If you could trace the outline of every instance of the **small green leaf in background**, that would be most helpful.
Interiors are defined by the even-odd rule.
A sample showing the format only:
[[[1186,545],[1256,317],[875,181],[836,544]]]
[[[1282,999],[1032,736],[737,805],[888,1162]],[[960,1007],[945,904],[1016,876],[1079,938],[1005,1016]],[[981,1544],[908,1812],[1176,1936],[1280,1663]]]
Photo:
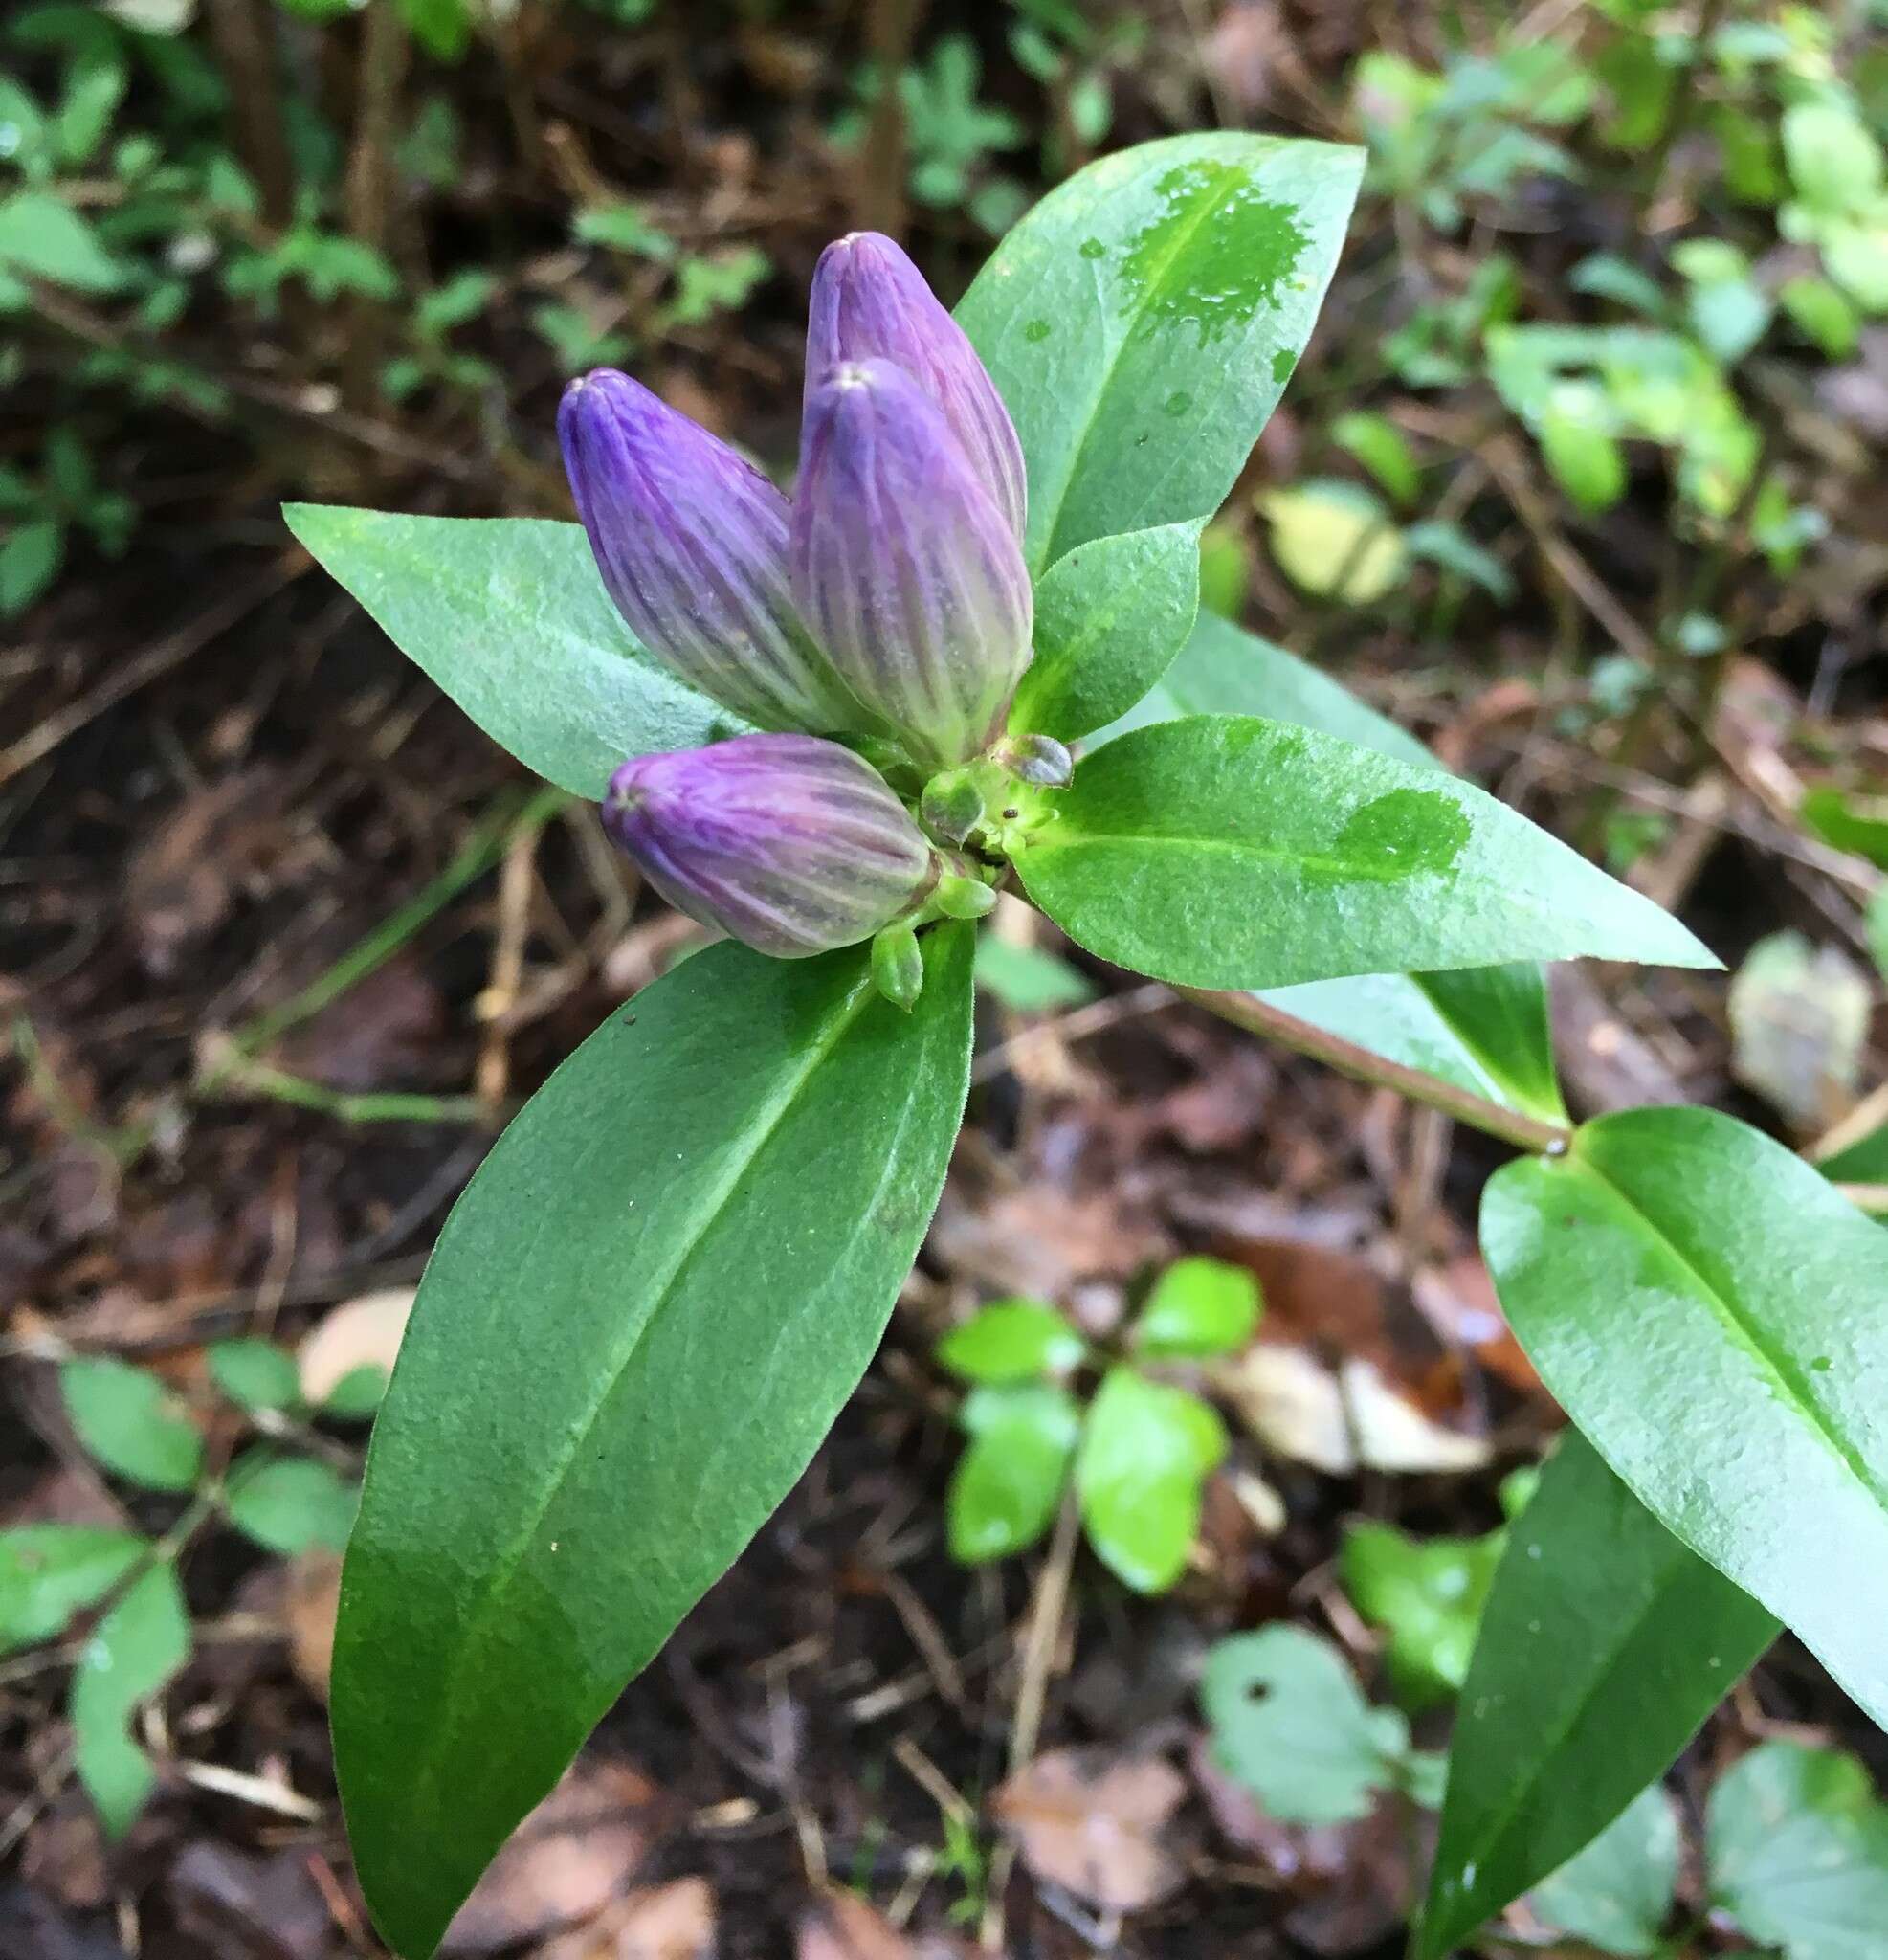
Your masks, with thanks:
[[[542,520],[461,519],[403,515],[340,506],[289,504],[282,514],[293,535],[359,601],[388,635],[485,731],[529,768],[589,800],[599,799],[624,755],[698,746],[744,728],[739,719],[665,672],[638,646],[608,598],[581,525]]]
[[[270,1549],[290,1556],[318,1547],[338,1551],[344,1548],[358,1505],[358,1489],[331,1466],[311,1458],[255,1450],[239,1459],[229,1474],[225,1502],[232,1521],[252,1539]]]
[[[378,1363],[366,1362],[352,1368],[338,1380],[320,1405],[322,1415],[342,1420],[366,1420],[375,1414],[384,1398],[389,1378],[387,1369]]]
[[[1421,490],[1421,470],[1403,434],[1387,416],[1367,411],[1352,411],[1340,415],[1330,427],[1331,439],[1363,465],[1394,501],[1407,506],[1416,503]]]
[[[1201,536],[1199,576],[1199,606],[1227,620],[1235,622],[1243,612],[1250,592],[1251,575],[1250,547],[1241,530],[1233,523],[1209,523]]]
[[[1525,1508],[1509,1526],[1458,1708],[1436,1856],[1414,1946],[1415,1960],[1441,1960],[1505,1906],[1569,1860],[1676,1759],[1709,1712],[1776,1636],[1777,1620],[1666,1531],[1575,1430],[1568,1429],[1546,1462]]]
[[[0,1533],[0,1655],[59,1636],[76,1614],[99,1600],[148,1550],[147,1542],[133,1532],[107,1528],[53,1525],[30,1525]]]
[[[1623,496],[1627,482],[1626,457],[1617,440],[1606,428],[1598,426],[1581,407],[1550,405],[1541,415],[1538,433],[1544,457],[1554,479],[1578,508],[1590,514],[1610,508]]]
[[[0,198],[0,268],[19,277],[41,278],[80,291],[108,293],[123,283],[124,270],[100,242],[93,226],[54,193],[27,189]]]
[[[1717,963],[1678,922],[1491,797],[1433,767],[1419,768],[1305,728],[1252,717],[1208,715],[1135,728],[1084,759],[1070,789],[1051,794],[1055,818],[1031,834],[1014,858],[1028,895],[1077,942],[1104,959],[1182,986],[1268,988],[1360,973],[1420,970],[1587,955],[1696,966]]]
[[[129,1738],[129,1723],[137,1705],[158,1692],[185,1663],[190,1653],[190,1625],[174,1567],[166,1561],[155,1566],[135,1582],[98,1625],[88,1640],[73,1678],[70,1710],[75,1735],[75,1767],[110,1838],[121,1838],[136,1818],[156,1780],[148,1756]]]
[[[1503,1533],[1497,1531],[1478,1538],[1443,1537],[1419,1541],[1388,1525],[1362,1522],[1345,1527],[1339,1567],[1343,1584],[1363,1618],[1388,1631],[1388,1666],[1397,1699],[1411,1709],[1427,1706],[1460,1689],[1466,1678],[1483,1608],[1502,1548]]]
[[[1660,1784],[1646,1788],[1584,1851],[1529,1895],[1530,1910],[1544,1925],[1626,1960],[1637,1960],[1660,1950],[1662,1927],[1670,1914],[1680,1866],[1681,1839],[1673,1804]]]
[[[1790,1626],[1870,1717],[1888,1724],[1888,1434],[1880,1414],[1888,1364],[1887,1265],[1880,1230],[1798,1157],[1774,1141],[1715,1110],[1670,1107],[1626,1112],[1585,1125],[1566,1158],[1520,1160],[1496,1173],[1482,1198],[1481,1243],[1508,1322],[1551,1393],[1658,1521]]]
[[[67,1412],[81,1445],[104,1467],[134,1481],[158,1489],[182,1491],[193,1487],[201,1468],[203,1448],[200,1435],[164,1382],[149,1372],[111,1359],[73,1359],[60,1365],[59,1379]]]
[[[1483,590],[1499,604],[1507,605],[1515,595],[1515,580],[1500,558],[1470,536],[1459,523],[1435,519],[1408,526],[1403,535],[1404,546],[1412,557],[1419,558]]]
[[[1871,977],[1837,946],[1814,946],[1799,932],[1785,930],[1758,940],[1732,979],[1727,997],[1727,1013],[1733,1037],[1732,1075],[1769,1102],[1799,1131],[1819,1130],[1834,1121],[1854,1100],[1874,1003]]]
[[[1099,991],[1081,971],[1060,956],[1035,947],[1015,945],[988,930],[980,934],[976,946],[974,972],[977,987],[991,995],[1003,1008],[1014,1013],[1039,1013],[1084,1004],[1096,998]]]
[[[1044,1376],[1067,1373],[1080,1364],[1087,1351],[1083,1338],[1059,1313],[1046,1304],[1020,1299],[993,1303],[979,1309],[969,1320],[951,1329],[940,1342],[936,1350],[939,1363],[972,1383],[998,1385],[1034,1380]]]
[[[1799,276],[1785,281],[1778,294],[1782,307],[1798,329],[1831,360],[1847,360],[1855,351],[1859,340],[1861,321],[1855,306],[1844,292],[1825,278],[1812,276]]]
[[[412,35],[430,54],[442,60],[455,61],[463,54],[470,40],[472,21],[467,0],[399,0],[399,11]]]
[[[1753,1940],[1778,1949],[1791,1960],[1877,1960],[1888,1951],[1888,1810],[1877,1798],[1862,1764],[1846,1753],[1775,1740],[1747,1752],[1714,1787],[1707,1807],[1706,1851],[1710,1897]]]
[[[1259,505],[1269,524],[1272,553],[1282,570],[1302,591],[1353,606],[1367,606],[1379,601],[1401,583],[1408,569],[1407,551],[1400,533],[1383,501],[1371,490],[1342,479],[1313,479],[1295,486],[1266,493]]]
[[[1095,1552],[1129,1588],[1142,1592],[1164,1592],[1179,1578],[1198,1526],[1205,1477],[1224,1456],[1229,1441],[1217,1413],[1195,1396],[1171,1386],[1149,1381],[1131,1369],[1118,1366],[1107,1374],[1087,1414],[1076,1463],[1076,1485],[1084,1528]]]
[[[1883,168],[1881,149],[1866,127],[1849,108],[1831,101],[1807,101],[1794,104],[1784,113],[1781,130],[1785,158],[1796,194],[1806,204],[1821,212],[1839,213],[1857,209],[1880,189]]]
[[[1831,784],[1818,784],[1805,791],[1799,809],[1800,816],[1814,834],[1840,850],[1859,855],[1881,868],[1888,869],[1888,796],[1855,795]]]
[[[1088,734],[1127,711],[1154,686],[1188,639],[1197,611],[1200,570],[1198,520],[1096,539],[1066,554],[1035,586],[1034,656],[1019,685],[1009,724],[1019,732],[1048,734],[1068,742]]]
[[[7,538],[0,542],[0,618],[11,617],[21,612],[50,587],[63,560],[68,528],[62,521],[52,517],[22,523],[11,528]]]
[[[1296,1626],[1276,1625],[1222,1640],[1209,1653],[1200,1690],[1215,1761],[1255,1796],[1268,1815],[1285,1822],[1325,1826],[1357,1820],[1368,1815],[1378,1793],[1401,1783],[1409,1741],[1408,1726],[1395,1711],[1370,1708],[1342,1656],[1330,1643]]]
[[[1262,1305],[1258,1281],[1249,1269],[1203,1256],[1179,1259],[1161,1273],[1135,1323],[1131,1339],[1138,1352],[1147,1358],[1204,1358],[1227,1353],[1244,1345],[1258,1323]]]
[[[1010,1555],[1036,1542],[1046,1532],[1063,1494],[1080,1423],[1079,1410],[1066,1388],[1033,1383],[975,1389],[966,1400],[959,1417],[970,1439],[953,1473],[947,1499],[948,1536],[951,1554],[963,1563],[977,1563]]]
[[[1738,247],[1719,238],[1694,237],[1673,247],[1672,264],[1689,281],[1688,317],[1694,333],[1718,361],[1727,367],[1734,366],[1759,343],[1767,328],[1775,308],[1768,295],[1752,279],[1748,262]]]
[[[213,1343],[207,1353],[211,1379],[236,1406],[248,1412],[283,1410],[294,1407],[300,1400],[299,1373],[294,1356],[273,1343],[259,1339],[240,1339]]]

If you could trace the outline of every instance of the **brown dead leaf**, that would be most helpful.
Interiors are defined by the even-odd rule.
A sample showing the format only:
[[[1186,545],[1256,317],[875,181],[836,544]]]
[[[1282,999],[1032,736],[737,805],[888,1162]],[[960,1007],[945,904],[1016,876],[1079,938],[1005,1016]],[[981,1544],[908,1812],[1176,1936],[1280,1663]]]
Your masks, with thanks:
[[[1351,1474],[1359,1465],[1402,1472],[1467,1470],[1485,1464],[1491,1456],[1460,1354],[1445,1346],[1407,1298],[1357,1254],[1298,1240],[1239,1240],[1218,1249],[1249,1266],[1259,1280],[1266,1306],[1257,1338],[1247,1349],[1211,1369],[1210,1377],[1261,1441],[1280,1454],[1330,1475]]]
[[[994,1291],[1046,1299],[1065,1298],[1081,1280],[1126,1278],[1166,1248],[1163,1236],[1143,1211],[1125,1206],[1118,1192],[1075,1197],[1033,1179],[1026,1186],[971,1203],[960,1190],[948,1189],[931,1232],[930,1251],[952,1274]]]
[[[640,1772],[624,1764],[579,1762],[509,1838],[448,1928],[441,1950],[462,1954],[481,1954],[545,1936],[592,1919],[623,1892],[653,1841],[649,1814],[656,1791]]]
[[[1221,1834],[1237,1852],[1268,1869],[1290,1904],[1282,1919],[1283,1929],[1299,1944],[1333,1960],[1379,1946],[1406,1923],[1416,1900],[1416,1876],[1427,1865],[1433,1846],[1434,1818],[1426,1813],[1413,1813],[1398,1799],[1383,1798],[1363,1820],[1333,1826],[1289,1825],[1268,1815],[1250,1793],[1216,1763],[1207,1737],[1197,1738],[1188,1759],[1194,1781]]]
[[[333,1308],[313,1327],[300,1345],[298,1363],[302,1394],[309,1403],[320,1406],[343,1379],[362,1367],[375,1366],[390,1373],[416,1295],[416,1288],[392,1288],[366,1294]]]
[[[655,1886],[637,1888],[609,1907],[590,1924],[557,1936],[538,1951],[535,1960],[710,1960],[715,1945],[716,1901],[707,1880],[690,1876]]]
[[[1081,1748],[1062,1748],[1040,1755],[1018,1771],[993,1794],[992,1809],[999,1823],[1016,1838],[1023,1860],[1037,1880],[1058,1886],[1107,1910],[1125,1912],[1144,1907],[1169,1895],[1184,1881],[1185,1869],[1162,1835],[1186,1793],[1185,1781],[1169,1762],[1153,1755],[1111,1755]]]
[[[1384,1471],[1412,1473],[1464,1471],[1484,1466],[1493,1457],[1488,1439],[1438,1425],[1366,1360],[1344,1359],[1333,1371],[1308,1350],[1286,1344],[1259,1340],[1233,1360],[1215,1366],[1209,1377],[1261,1442],[1279,1454],[1328,1475],[1352,1475],[1361,1465]]]
[[[801,1916],[794,1951],[795,1960],[967,1960],[972,1950],[967,1943],[944,1934],[910,1936],[897,1929],[875,1906],[855,1894],[833,1889],[823,1894]]]
[[[167,1887],[180,1932],[196,1941],[200,1950],[225,1960],[318,1960],[327,1951],[334,1928],[332,1915],[302,1854],[285,1850],[269,1857],[255,1856],[208,1838],[188,1846],[171,1868]]]
[[[435,1058],[447,1017],[444,998],[416,957],[406,953],[392,958],[277,1044],[271,1058],[287,1071],[343,1092],[369,1091],[392,1081],[419,1080]]]
[[[290,879],[309,858],[310,846],[299,845],[283,808],[285,784],[275,770],[255,768],[194,791],[159,822],[129,861],[123,909],[144,967],[160,977],[175,972],[189,947],[214,932],[233,912],[239,897],[259,895]]]
[[[297,1675],[321,1701],[326,1703],[332,1663],[343,1559],[336,1552],[319,1549],[298,1554],[282,1564],[283,1595],[282,1604],[290,1661]]]

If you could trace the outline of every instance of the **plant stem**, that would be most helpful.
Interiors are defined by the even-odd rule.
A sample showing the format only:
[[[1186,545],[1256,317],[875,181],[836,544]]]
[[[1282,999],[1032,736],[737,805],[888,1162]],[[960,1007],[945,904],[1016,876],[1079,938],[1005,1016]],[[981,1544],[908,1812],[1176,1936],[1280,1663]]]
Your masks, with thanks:
[[[1245,991],[1180,988],[1175,991],[1183,997],[1232,1023],[1319,1060],[1354,1079],[1386,1087],[1526,1151],[1554,1157],[1565,1153],[1571,1141],[1571,1127],[1530,1117],[1419,1069],[1395,1062],[1290,1014]]]

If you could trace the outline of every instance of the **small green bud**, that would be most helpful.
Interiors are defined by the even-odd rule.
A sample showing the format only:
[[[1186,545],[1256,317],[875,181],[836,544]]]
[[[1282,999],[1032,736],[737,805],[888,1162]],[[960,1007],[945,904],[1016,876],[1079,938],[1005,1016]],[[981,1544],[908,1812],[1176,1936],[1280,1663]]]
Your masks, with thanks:
[[[945,917],[962,920],[972,920],[984,918],[995,907],[997,893],[991,886],[974,878],[947,872],[941,876],[932,895],[931,904]]]
[[[1073,781],[1074,759],[1067,746],[1055,738],[1037,733],[1008,738],[992,751],[992,758],[1017,779],[1043,788],[1065,788]]]
[[[955,770],[934,777],[926,786],[920,803],[920,819],[933,835],[949,843],[962,844],[984,820],[988,810],[985,797],[971,770]]]
[[[871,965],[874,981],[884,997],[907,1013],[914,1008],[922,990],[924,975],[922,956],[914,930],[907,924],[895,924],[880,931],[872,941]]]

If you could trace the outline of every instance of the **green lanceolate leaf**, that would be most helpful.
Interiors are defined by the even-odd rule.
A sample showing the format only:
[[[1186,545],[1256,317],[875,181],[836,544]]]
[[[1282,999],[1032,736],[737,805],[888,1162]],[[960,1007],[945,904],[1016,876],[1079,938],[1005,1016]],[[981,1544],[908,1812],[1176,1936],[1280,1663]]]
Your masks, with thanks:
[[[1117,719],[1144,696],[1178,655],[1194,624],[1199,590],[1199,521],[1095,539],[1066,555],[1040,580],[1035,590],[1034,657],[1021,682],[1010,720],[1013,729],[1073,741]]]
[[[1048,1529],[1065,1486],[1080,1423],[1079,1409],[1068,1390],[1054,1384],[1031,1383],[976,1389],[966,1399],[960,1417],[970,1438],[952,1477],[947,1503],[949,1544],[953,1556],[965,1563],[977,1563],[1011,1554],[1034,1543]]]
[[[1565,1111],[1554,1067],[1544,978],[1538,965],[1517,964],[1440,972],[1361,975],[1263,991],[1267,1002],[1345,1039],[1542,1120],[1562,1121]],[[1224,620],[1202,614],[1185,650],[1161,682],[1115,730],[1203,713],[1253,714],[1318,730],[1419,767],[1439,767],[1419,742],[1306,662]]]
[[[1200,612],[1186,645],[1155,688],[1098,738],[1097,745],[1138,727],[1205,714],[1254,715],[1312,729],[1360,745],[1419,767],[1440,768],[1420,741],[1365,703],[1337,681],[1286,650],[1213,613]]]
[[[1888,1250],[1880,1231],[1790,1151],[1729,1117],[1706,1109],[1660,1107],[1604,1118],[1583,1127],[1565,1160],[1512,1163],[1489,1183],[1481,1211],[1482,1246],[1510,1324],[1549,1390],[1612,1468],[1663,1525],[1788,1625],[1874,1720],[1888,1724]]]
[[[1085,1531],[1096,1553],[1129,1587],[1144,1593],[1163,1592],[1177,1580],[1198,1527],[1204,1479],[1225,1454],[1228,1441],[1222,1422],[1210,1406],[1181,1389],[1149,1381],[1132,1369],[1119,1366],[1108,1372],[1086,1416],[1076,1465],[1076,1486]]]
[[[790,1488],[868,1363],[933,1211],[968,1085],[971,933],[952,924],[925,936],[926,987],[909,1016],[877,995],[861,948],[785,964],[725,943],[698,954],[612,1015],[513,1121],[452,1214],[433,1255],[378,1420],[344,1576],[332,1686],[337,1769],[363,1885],[389,1940],[411,1960],[427,1954],[503,1837],[553,1784],[588,1731]]]
[[[1089,539],[1209,518],[1224,500],[1306,343],[1336,261],[1362,170],[1360,149],[1225,131],[1151,143],[1094,163],[1042,201],[1001,242],[958,309],[961,321],[991,372],[1018,429],[1029,471],[1028,560],[1037,573]]]
[[[666,673],[640,648],[609,601],[581,525],[551,521],[455,519],[402,515],[338,506],[290,504],[283,515],[293,534],[361,604],[396,644],[495,740],[540,775],[589,799],[600,799],[612,770],[630,754],[692,747],[745,727],[738,718]]]
[[[1416,1960],[1439,1960],[1514,1900],[1566,1863],[1677,1756],[1711,1710],[1776,1636],[1776,1619],[1665,1530],[1576,1431],[1567,1431],[1544,1469],[1534,1495],[1513,1524],[1489,1593],[1460,1702],[1435,1860],[1413,1951]]]
[[[34,1524],[0,1533],[0,1654],[58,1636],[75,1615],[102,1597],[148,1549],[146,1542],[132,1531],[95,1527]]]
[[[1635,1960],[1661,1950],[1661,1928],[1670,1915],[1679,1870],[1682,1844],[1672,1803],[1661,1786],[1655,1784],[1641,1792],[1587,1848],[1535,1890],[1529,1903],[1537,1918],[1556,1931],[1569,1933],[1603,1951]]]
[[[145,1753],[129,1738],[128,1727],[135,1706],[159,1691],[188,1659],[190,1648],[189,1621],[173,1565],[167,1560],[152,1567],[129,1588],[94,1629],[74,1674],[70,1707],[75,1738],[75,1767],[110,1838],[122,1837],[135,1819],[155,1783],[155,1773]]]
[[[1115,740],[1080,765],[1074,786],[1053,797],[1054,817],[1032,833],[1014,860],[1030,897],[1077,942],[1104,959],[1179,985],[1263,989],[1345,975],[1588,955],[1692,966],[1716,964],[1681,924],[1488,795],[1433,768],[1419,769],[1306,729],[1244,716],[1203,716],[1144,728]]]
[[[1413,1067],[1498,1103],[1547,1122],[1563,1122],[1566,1111],[1553,1067],[1546,996],[1539,966],[1518,964],[1428,973],[1363,975],[1260,991],[1259,997],[1274,1007],[1391,1060]]]

